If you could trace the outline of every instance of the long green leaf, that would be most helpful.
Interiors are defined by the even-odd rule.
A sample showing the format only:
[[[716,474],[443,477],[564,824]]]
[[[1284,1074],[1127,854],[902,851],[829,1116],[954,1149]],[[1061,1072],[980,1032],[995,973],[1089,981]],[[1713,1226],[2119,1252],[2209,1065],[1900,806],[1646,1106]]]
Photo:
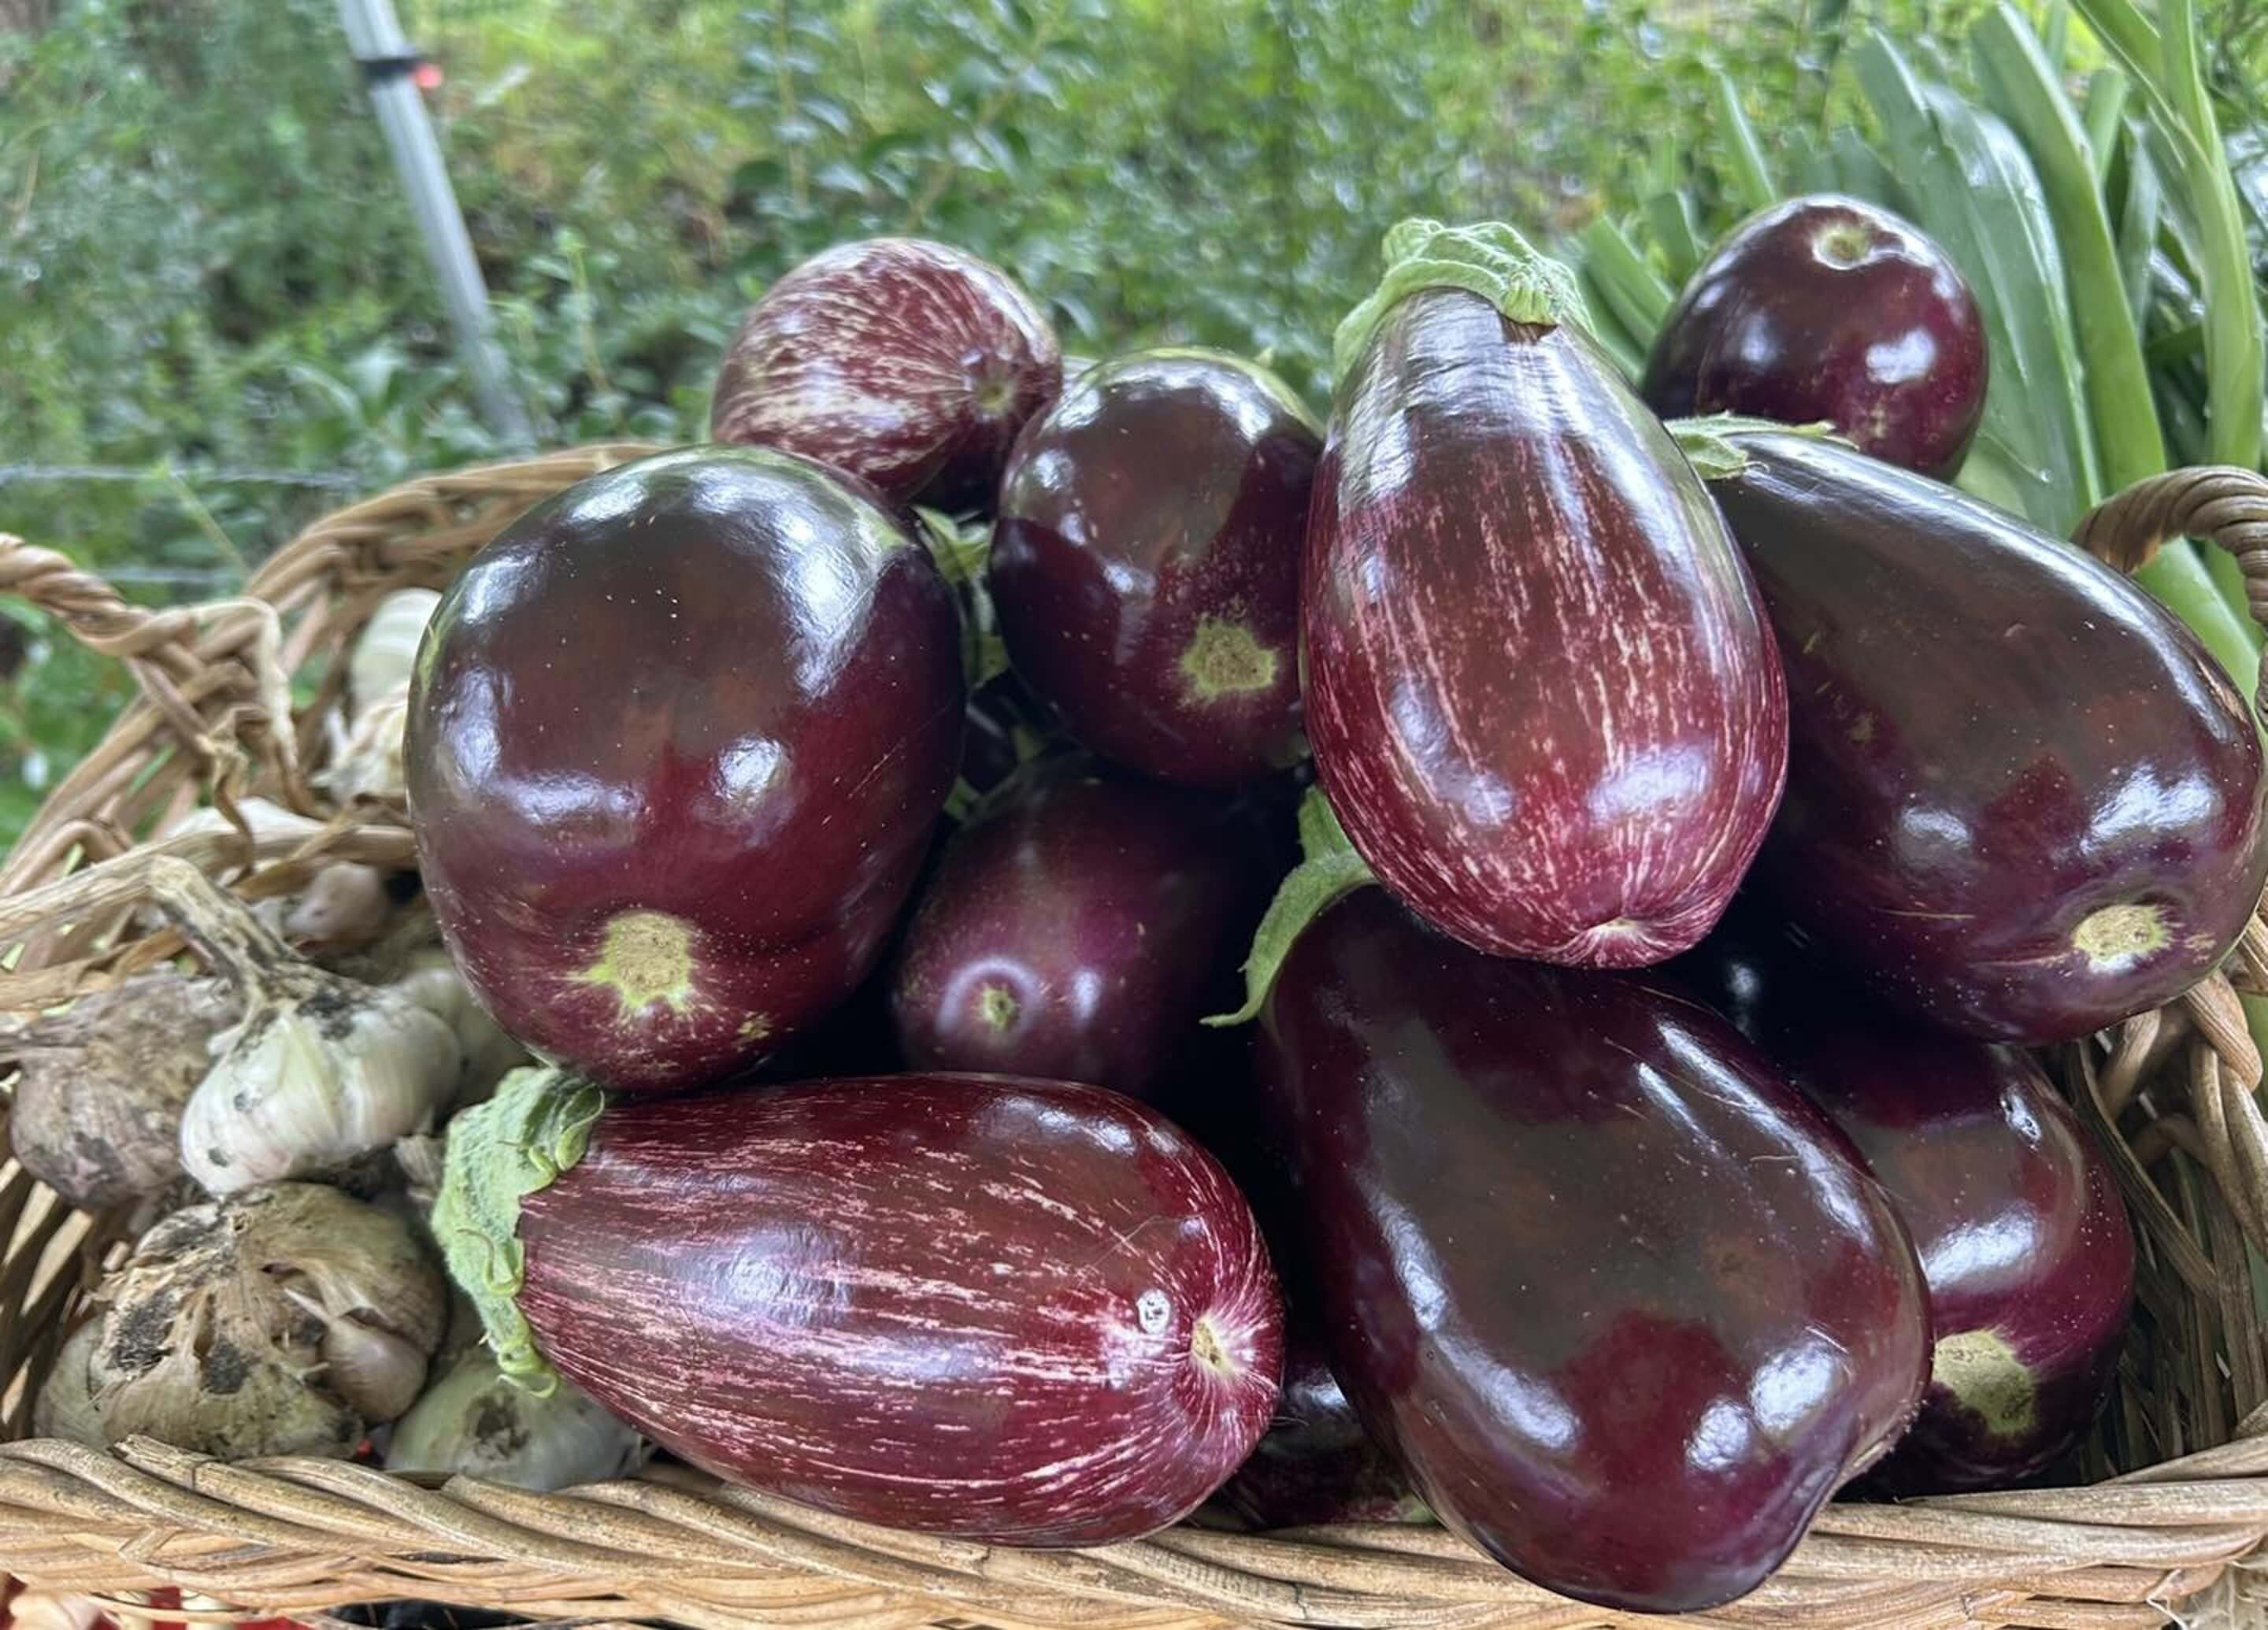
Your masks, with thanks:
[[[2005,0],[1972,31],[1970,44],[1979,80],[2022,142],[2040,180],[2064,260],[2088,408],[2103,481],[2115,490],[2163,471],[2166,463],[2139,334],[2127,297],[2088,140],[2028,20]]]
[[[2063,537],[2102,493],[2071,326],[2065,269],[2039,181],[2021,143],[2000,121],[1918,79],[1895,45],[1875,33],[1855,53],[1858,80],[1885,128],[1886,155],[1909,195],[1917,224],[1948,250],[1972,285],[1985,319],[1993,376],[1984,426],[2005,452],[2008,473],[2020,484],[2021,510],[2042,528]]]
[[[2108,180],[2116,152],[2130,90],[2128,77],[2116,67],[2105,66],[2089,77],[2082,114],[2088,148],[2093,158],[2098,186]]]
[[[1835,179],[1830,183],[1835,189],[1874,202],[1910,220],[1917,213],[1906,189],[1878,152],[1857,129],[1845,126],[1836,130],[1830,142]]]
[[[1623,327],[1598,281],[1580,256],[1562,253],[1577,268],[1579,283],[1589,317],[1588,327],[1592,336],[1628,378],[1635,382],[1643,373],[1645,353]]]
[[[1672,283],[1682,286],[1698,265],[1704,252],[1690,195],[1681,187],[1657,193],[1646,203],[1646,221],[1653,245],[1662,258]]]
[[[2121,279],[2137,328],[2144,323],[2154,297],[2150,266],[2159,235],[2162,202],[2161,174],[2147,143],[2137,138],[2125,143],[2124,187],[2118,226],[2118,252]]]
[[[1712,70],[1712,85],[1717,126],[1727,147],[1728,163],[1727,190],[1745,213],[1761,209],[1778,201],[1780,192],[1759,140],[1741,104],[1737,89],[1722,68]]]

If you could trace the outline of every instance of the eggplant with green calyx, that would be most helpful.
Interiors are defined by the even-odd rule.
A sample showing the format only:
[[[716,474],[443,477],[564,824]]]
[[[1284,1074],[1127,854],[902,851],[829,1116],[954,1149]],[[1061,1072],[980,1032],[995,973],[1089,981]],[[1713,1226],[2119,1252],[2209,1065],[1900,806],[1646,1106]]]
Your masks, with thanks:
[[[870,481],[891,499],[988,507],[1009,449],[1024,422],[1055,396],[1063,378],[1057,342],[1045,315],[1000,268],[950,246],[909,238],[880,238],[837,246],[800,264],[773,285],[747,315],[726,354],[711,402],[711,432],[718,442],[777,448],[811,458]]]
[[[1829,193],[1772,204],[1738,225],[1695,274],[1657,334],[1639,389],[1646,402],[1664,417],[1730,413],[1797,424],[1823,422],[1874,457],[1947,479],[1957,470],[1982,420],[1989,370],[1985,329],[1976,297],[1949,257],[1918,230],[1872,203]]]
[[[1321,433],[1291,389],[1263,367],[1214,351],[1168,348],[1116,358],[1087,368],[1020,437],[1004,478],[988,578],[1012,663],[1085,745],[1128,767],[1172,781],[1220,787],[1261,779],[1300,757],[1298,625],[1300,554]]]
[[[1927,1376],[1929,1343],[1919,1272],[1890,1203],[1835,1130],[1748,1042],[1696,1002],[1636,977],[1486,958],[1432,932],[1380,889],[1361,889],[1336,904],[1298,937],[1269,995],[1257,1042],[1261,1077],[1296,1187],[1299,1282],[1312,1281],[1334,1369],[1369,1428],[1396,1455],[1441,1521],[1522,1576],[1557,1592],[1627,1612],[1698,1612],[1748,1592],[1785,1559],[1833,1490],[1885,1452],[1912,1417]]]
[[[913,921],[892,982],[891,1010],[906,1058],[916,1069],[973,1070],[1085,1082],[1146,1097],[1167,1067],[1184,1055],[1208,1002],[1218,998],[1257,916],[1270,879],[1263,850],[1243,812],[1215,797],[1067,766],[1053,773],[1032,774],[954,838]]]
[[[2069,1451],[2098,1414],[2113,1378],[2132,1303],[2135,1256],[2132,1235],[2110,1163],[2027,1053],[1892,1015],[1818,970],[1764,913],[1735,907],[1734,917],[1671,969],[1752,1037],[1845,1131],[1887,1192],[1912,1238],[1926,1286],[1933,1338],[1932,1382],[1918,1420],[1869,1481],[1903,1494],[2009,1486],[2046,1470]]]
[[[955,776],[965,709],[956,609],[933,559],[871,488],[803,459],[767,450],[711,448],[659,454],[589,478],[524,516],[475,558],[436,615],[420,653],[409,717],[409,797],[424,881],[437,920],[479,1002],[522,1043],[621,1090],[659,1090],[718,1079],[752,1062],[847,995],[879,957]]]
[[[1146,1106],[1095,1087],[1000,1077],[930,1075],[846,1079],[674,1099],[614,1098],[556,1072],[528,1070],[453,1122],[432,1231],[483,1319],[501,1369],[539,1386],[554,1371],[675,1454],[725,1479],[865,1522],[1014,1546],[1090,1546],[1138,1537],[1187,1516],[1244,1460],[1272,1415],[1282,1359],[1282,1300],[1256,1222],[1219,1164]]]
[[[2008,515],[1938,483],[1820,438],[1744,432],[1716,437],[1712,488],[1763,592],[1788,677],[1792,738],[1786,799],[1757,870],[1791,921],[1889,1004],[1982,1039],[2040,1045],[2075,1038],[2171,1000],[2216,966],[2236,943],[2268,879],[2262,749],[2244,702],[2195,636],[2118,573]]]
[[[1320,782],[1354,847],[1384,885],[1438,928],[1488,953],[1600,968],[1644,966],[1691,946],[1716,920],[1763,840],[1780,791],[1786,709],[1771,638],[1745,571],[1698,476],[1580,326],[1581,297],[1566,275],[1506,229],[1406,222],[1388,236],[1385,281],[1338,331],[1340,385],[1309,518],[1302,591],[1307,722]]]

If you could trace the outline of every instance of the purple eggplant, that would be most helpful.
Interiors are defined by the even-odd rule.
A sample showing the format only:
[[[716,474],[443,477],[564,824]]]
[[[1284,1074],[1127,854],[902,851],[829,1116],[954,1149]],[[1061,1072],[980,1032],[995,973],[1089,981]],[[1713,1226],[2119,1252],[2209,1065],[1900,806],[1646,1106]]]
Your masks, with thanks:
[[[789,271],[750,309],[726,354],[712,399],[711,434],[720,442],[777,447],[867,479],[891,498],[939,505],[989,504],[1009,448],[1024,422],[1054,397],[1061,383],[1061,360],[1053,329],[1030,297],[998,268],[955,248],[919,239],[880,238],[837,246]]]
[[[1319,778],[1351,843],[1384,884],[1435,926],[1491,954],[1595,967],[1642,966],[1690,946],[1714,923],[1764,837],[1785,770],[1786,709],[1779,669],[1746,574],[1698,476],[1596,347],[1553,298],[1506,311],[1467,289],[1406,284],[1408,277],[1470,246],[1443,229],[1415,237],[1404,226],[1390,238],[1388,285],[1340,334],[1347,359],[1310,515],[1302,591],[1307,724]]]
[[[2252,914],[2268,872],[2261,748],[2245,705],[2202,644],[2154,601],[2108,567],[1954,489],[1830,443],[1783,434],[1734,437],[1746,467],[1712,484],[1762,591],[1789,679],[1792,742],[1786,804],[1757,868],[1791,920],[1890,1004],[1985,1039],[2040,1044],[2072,1039],[2171,1000],[2221,962]]]
[[[1372,1432],[1397,1456],[1440,1519],[1516,1573],[1561,1594],[1634,1612],[1703,1611],[1748,1592],[1786,1556],[1831,1493],[1886,1451],[1912,1418],[1928,1374],[1929,1340],[1918,1269],[1890,1203],[1835,1129],[1745,1040],[1698,1003],[1636,978],[1485,958],[1430,931],[1382,891],[1364,888],[1331,907],[1293,943],[1263,1011],[1258,1062],[1298,1193],[1300,1277],[1313,1283],[1334,1369]]]
[[[720,1078],[753,1061],[846,996],[874,963],[912,881],[958,762],[964,703],[955,604],[930,556],[867,487],[797,457],[761,449],[703,449],[655,455],[590,478],[525,515],[477,555],[438,611],[418,656],[406,738],[409,797],[426,892],[458,964],[485,1008],[530,1047],[621,1090],[676,1088]]]
[[[1738,918],[1675,966],[1705,998],[1730,1015],[1848,1134],[1889,1194],[1912,1237],[1926,1285],[1935,1342],[1932,1384],[1917,1421],[1871,1480],[1897,1493],[1948,1492],[2006,1486],[2045,1471],[2071,1449],[2098,1413],[2113,1377],[2132,1302],[2135,1257],[2132,1231],[2108,1161],[2025,1051],[1959,1036],[1888,1014],[1859,993],[1821,977],[1799,951],[1737,907]]]
[[[1238,810],[1202,794],[1070,768],[1022,782],[954,839],[912,923],[891,989],[892,1012],[906,1057],[916,1069],[975,1070],[1086,1082],[1145,1097],[1158,1084],[1160,1070],[1183,1054],[1200,1016],[1220,1002],[1273,879]]]
[[[1173,781],[1222,787],[1263,777],[1299,757],[1298,580],[1300,544],[1321,437],[1314,421],[1288,387],[1260,366],[1203,349],[1158,349],[1099,363],[1079,375],[1021,437],[1004,477],[988,581],[1012,663],[1086,746],[1129,767]]]
[[[1990,370],[1982,312],[1966,281],[1944,251],[1911,224],[1870,203],[1832,194],[1786,200],[1739,224],[1696,273],[1658,332],[1639,389],[1646,402],[1665,418],[1727,412],[1791,423],[1828,422],[1865,452],[1905,467],[1948,479],[1960,466],[1981,422]]]
[[[1288,1332],[1282,1389],[1273,1421],[1243,1465],[1220,1492],[1220,1499],[1256,1528],[1270,1529],[1344,1523],[1424,1522],[1431,1514],[1395,1462],[1371,1438],[1329,1368],[1321,1333],[1296,1318]]]
[[[1091,1546],[1133,1538],[1178,1520],[1210,1495],[1246,1457],[1272,1415],[1283,1355],[1281,1298],[1256,1222],[1219,1164],[1151,1109],[1095,1087],[1005,1078],[911,1075],[657,1100],[612,1099],[556,1072],[527,1070],[454,1123],[433,1223],[507,1373],[532,1380],[552,1369],[679,1456],[728,1479],[865,1522],[1012,1546]]]

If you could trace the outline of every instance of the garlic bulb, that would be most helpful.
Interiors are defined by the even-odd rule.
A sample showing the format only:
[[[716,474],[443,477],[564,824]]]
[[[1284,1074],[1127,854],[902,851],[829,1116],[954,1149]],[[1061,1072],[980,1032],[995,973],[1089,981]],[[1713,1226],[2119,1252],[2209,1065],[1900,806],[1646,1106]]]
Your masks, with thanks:
[[[355,641],[348,664],[348,698],[350,712],[360,715],[409,685],[423,633],[443,597],[431,589],[409,588],[387,595],[378,606]]]
[[[176,1212],[154,1227],[99,1293],[107,1307],[83,1364],[59,1364],[40,1397],[37,1419],[73,1420],[83,1384],[100,1443],[145,1432],[177,1447],[229,1458],[298,1453],[351,1456],[371,1426],[394,1417],[417,1396],[449,1314],[445,1279],[401,1222],[325,1186],[284,1183]]]
[[[398,803],[405,797],[402,754],[409,682],[419,642],[440,597],[431,590],[411,589],[396,591],[380,603],[357,639],[348,664],[348,716],[351,723],[342,740],[335,741],[332,765],[319,779],[323,786],[343,802],[364,797]]]
[[[302,962],[256,921],[247,908],[184,864],[161,862],[152,867],[152,888],[193,946],[233,984],[243,1003],[243,1022],[216,1040],[220,1054],[188,1099],[180,1124],[180,1165],[210,1193],[225,1194],[257,1184],[325,1174],[431,1122],[446,1108],[462,1070],[460,1046],[447,1024],[396,992],[358,985]]]
[[[642,1463],[647,1448],[640,1436],[578,1391],[564,1383],[542,1398],[504,1378],[487,1347],[476,1345],[465,1351],[395,1426],[384,1461],[388,1472],[461,1474],[543,1492],[622,1477]]]
[[[458,1108],[485,1100],[505,1074],[531,1061],[526,1050],[499,1026],[476,1000],[443,946],[433,944],[411,954],[407,971],[391,988],[450,1024],[462,1051],[464,1062],[453,1106]]]
[[[57,1438],[96,1447],[103,1446],[101,1418],[92,1401],[92,1362],[101,1325],[99,1318],[84,1324],[65,1340],[33,1405],[33,1434],[35,1437]]]
[[[384,930],[394,911],[394,902],[387,891],[386,874],[375,867],[354,862],[335,862],[319,871],[285,911],[280,926],[284,936],[293,941],[333,949],[367,944]]]
[[[222,982],[164,969],[81,996],[67,1009],[18,1025],[0,1019],[0,1059],[11,1060],[18,1070],[7,1137],[23,1166],[75,1208],[101,1210],[160,1190],[180,1171],[179,1131],[186,1103],[211,1065],[211,1039],[238,1017],[239,1003]]]

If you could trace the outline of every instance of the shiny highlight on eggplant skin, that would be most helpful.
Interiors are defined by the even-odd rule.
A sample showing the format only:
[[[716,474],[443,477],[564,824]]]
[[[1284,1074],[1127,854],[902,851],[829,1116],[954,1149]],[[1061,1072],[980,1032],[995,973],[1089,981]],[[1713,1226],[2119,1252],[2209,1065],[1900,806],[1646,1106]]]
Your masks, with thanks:
[[[1011,1546],[1064,1548],[1131,1539],[1181,1519],[1241,1465],[1273,1416],[1283,1360],[1282,1298],[1251,1208],[1216,1161],[1152,1110],[1099,1088],[1002,1077],[912,1074],[608,1105],[580,1162],[519,1204],[526,1274],[518,1300],[547,1362],[595,1399],[687,1460],[725,1478],[820,1509],[896,1528]]]
[[[1305,702],[1319,778],[1355,847],[1385,885],[1439,928],[1491,954],[1601,967],[1644,966],[1691,946],[1712,927],[1764,838],[1785,775],[1786,706],[1778,664],[1748,576],[1697,475],[1595,347],[1572,327],[1513,324],[1472,293],[1430,288],[1391,308],[1342,385],[1309,515],[1302,591]]]
[[[1300,936],[1270,990],[1256,1049],[1264,1108],[1292,1179],[1294,1287],[1316,1298],[1334,1369],[1373,1434],[1396,1454],[1440,1519],[1518,1574],[1557,1593],[1630,1612],[1702,1612],[1745,1594],[1779,1566],[1835,1489],[1884,1454],[1912,1418],[1929,1371],[1922,1280],[1904,1227],[1840,1134],[1747,1041],[1699,1004],[1646,979],[1483,957],[1429,930],[1381,890],[1348,895]]]

